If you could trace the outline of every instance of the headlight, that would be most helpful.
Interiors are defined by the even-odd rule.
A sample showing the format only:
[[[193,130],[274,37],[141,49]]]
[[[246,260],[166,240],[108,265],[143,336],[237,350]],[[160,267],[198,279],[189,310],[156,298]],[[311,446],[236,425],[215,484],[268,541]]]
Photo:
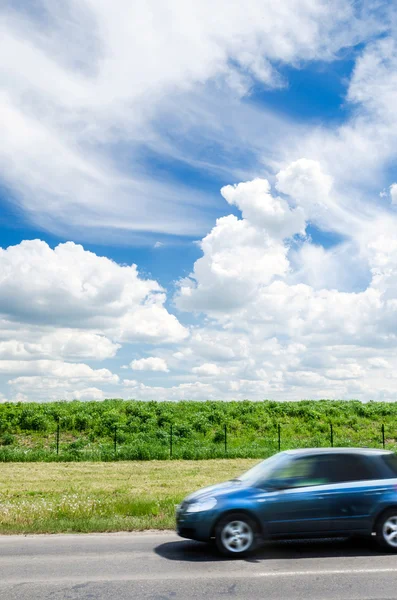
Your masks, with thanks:
[[[211,497],[210,498],[206,498],[189,504],[186,510],[187,513],[192,513],[206,511],[210,510],[216,506],[217,502],[216,498]]]

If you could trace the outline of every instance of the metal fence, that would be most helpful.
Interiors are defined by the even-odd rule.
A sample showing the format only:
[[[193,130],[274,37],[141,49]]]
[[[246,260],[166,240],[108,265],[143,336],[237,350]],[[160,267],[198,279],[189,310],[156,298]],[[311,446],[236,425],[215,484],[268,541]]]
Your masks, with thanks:
[[[376,426],[370,439],[363,439],[356,430],[353,437],[349,428],[329,423],[328,430],[309,436],[291,436],[287,423],[279,423],[272,427],[267,436],[259,435],[254,441],[240,438],[224,424],[211,429],[212,438],[206,437],[204,432],[200,439],[187,437],[181,438],[178,434],[182,423],[172,424],[167,427],[158,428],[157,432],[145,433],[145,442],[131,440],[125,441],[126,426],[116,425],[106,435],[89,443],[89,432],[80,432],[75,440],[76,432],[62,428],[62,423],[58,418],[54,434],[48,434],[45,440],[36,433],[36,439],[33,435],[31,444],[6,443],[0,446],[0,461],[27,460],[129,460],[188,458],[248,458],[265,457],[278,451],[301,447],[342,446],[353,446],[387,448],[397,450],[397,438],[393,433],[389,424],[387,429],[383,423]],[[34,444],[34,439],[39,440],[38,446]]]

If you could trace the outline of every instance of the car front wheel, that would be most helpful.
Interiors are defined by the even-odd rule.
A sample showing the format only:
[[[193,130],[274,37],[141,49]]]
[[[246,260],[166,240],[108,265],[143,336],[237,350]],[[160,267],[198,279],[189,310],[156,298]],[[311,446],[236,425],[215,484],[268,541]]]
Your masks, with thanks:
[[[232,513],[220,519],[215,532],[215,538],[218,549],[224,555],[232,557],[241,557],[253,551],[256,545],[257,535],[257,529],[253,520],[248,516],[242,513]]]
[[[397,552],[397,508],[388,510],[388,511],[382,515],[378,521],[376,529],[376,537],[378,544],[382,549],[386,549],[392,552]]]

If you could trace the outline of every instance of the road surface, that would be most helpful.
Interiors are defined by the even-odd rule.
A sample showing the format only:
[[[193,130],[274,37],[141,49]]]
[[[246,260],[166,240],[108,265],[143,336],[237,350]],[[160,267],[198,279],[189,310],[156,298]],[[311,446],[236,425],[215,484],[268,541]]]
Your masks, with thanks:
[[[397,598],[397,555],[377,554],[370,542],[282,543],[269,545],[248,560],[222,560],[213,549],[202,544],[182,540],[173,534],[144,533],[133,534],[30,536],[0,536],[0,600],[109,600],[184,600],[203,599],[210,600],[230,598],[234,600],[287,600],[384,600]]]

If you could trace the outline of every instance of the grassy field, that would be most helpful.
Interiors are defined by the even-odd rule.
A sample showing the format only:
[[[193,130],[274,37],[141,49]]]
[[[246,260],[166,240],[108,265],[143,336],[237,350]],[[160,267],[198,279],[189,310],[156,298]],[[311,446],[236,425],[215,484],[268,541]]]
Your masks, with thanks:
[[[106,400],[98,402],[0,403],[0,461],[66,461],[163,460],[169,458],[172,450],[174,459],[260,458],[278,451],[279,433],[281,449],[316,446],[330,446],[332,425],[334,446],[359,446],[382,447],[382,428],[384,424],[386,448],[397,450],[397,403],[389,403],[321,400],[317,401],[284,402],[262,401],[221,402],[217,401],[145,402],[117,400]]]
[[[151,529],[174,529],[174,506],[187,494],[201,487],[237,476],[258,461],[239,459],[235,460],[192,461],[111,462],[34,463],[4,463],[0,469],[0,534],[29,533],[95,532],[128,531]]]

